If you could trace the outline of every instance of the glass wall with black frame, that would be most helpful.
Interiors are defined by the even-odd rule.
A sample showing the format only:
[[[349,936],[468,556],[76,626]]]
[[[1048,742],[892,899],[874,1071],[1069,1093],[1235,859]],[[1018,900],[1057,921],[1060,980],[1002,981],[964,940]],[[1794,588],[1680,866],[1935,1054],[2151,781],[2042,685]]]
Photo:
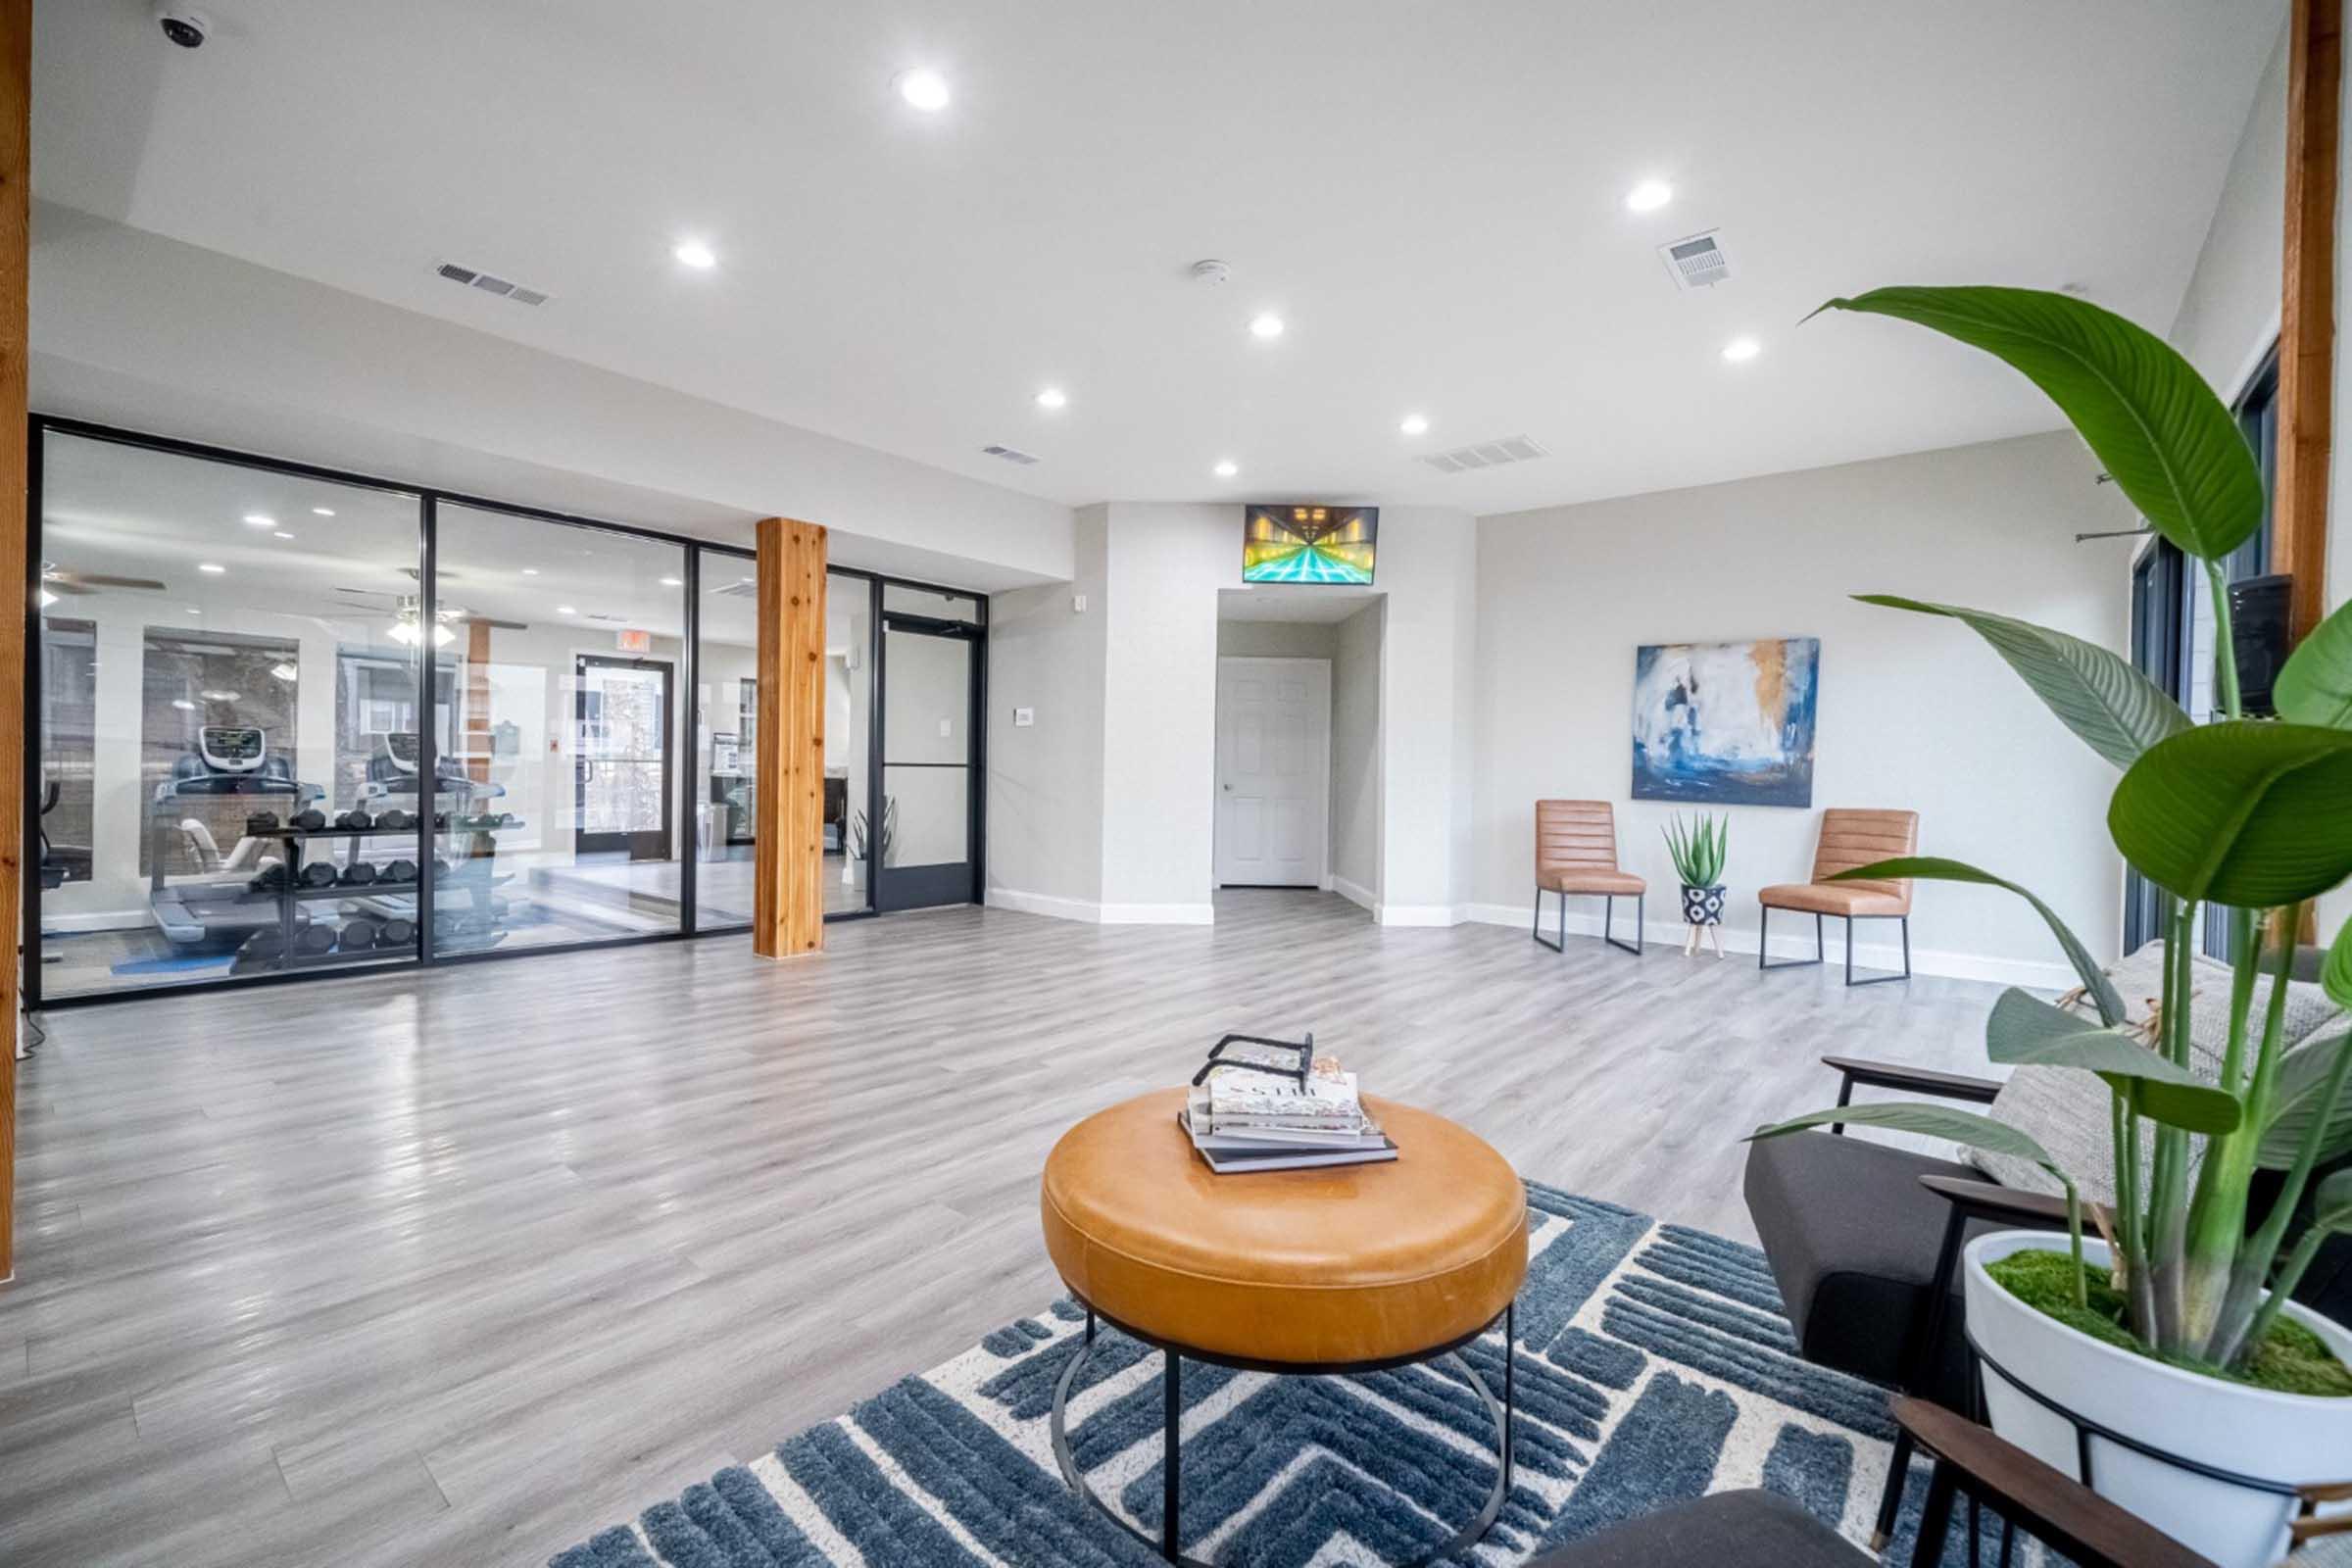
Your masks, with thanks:
[[[882,834],[873,823],[873,684],[876,580],[858,575],[833,571],[827,580],[823,906],[828,917],[872,912],[874,892],[868,866]]]
[[[28,985],[44,1001],[416,958],[417,829],[382,815],[367,768],[382,735],[413,724],[417,705],[416,607],[421,507],[418,496],[47,427],[40,431],[34,791],[38,966]]]
[[[894,612],[888,608],[896,594],[919,592],[889,583],[883,591],[881,828],[876,853],[880,858],[876,907],[887,910],[970,901],[975,895],[974,810],[977,794],[976,700],[985,640],[977,624]],[[931,600],[966,598],[929,594]]]
[[[694,776],[690,809],[696,858],[696,921],[699,932],[748,926],[752,916],[757,821],[756,773],[758,626],[755,557],[735,551],[698,550],[698,583]]]
[[[437,866],[430,920],[434,956],[641,937],[681,930],[684,858],[692,827],[676,819],[689,732],[683,691],[685,548],[677,543],[474,506],[437,503],[432,611],[436,696],[431,730],[433,851]],[[420,750],[382,762],[415,808],[422,809]]]

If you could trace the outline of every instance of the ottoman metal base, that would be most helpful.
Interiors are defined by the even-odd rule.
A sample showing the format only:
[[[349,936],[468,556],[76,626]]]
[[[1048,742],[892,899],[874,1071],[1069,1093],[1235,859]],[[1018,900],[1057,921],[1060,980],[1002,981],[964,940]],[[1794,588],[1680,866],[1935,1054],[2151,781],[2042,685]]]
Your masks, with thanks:
[[[1054,1452],[1066,1483],[1088,1505],[1167,1561],[1191,1568],[1215,1568],[1179,1552],[1178,1544],[1181,1463],[1181,1360],[1189,1358],[1241,1370],[1285,1375],[1352,1375],[1447,1359],[1484,1402],[1497,1434],[1497,1476],[1479,1513],[1449,1540],[1409,1567],[1414,1568],[1457,1554],[1480,1541],[1497,1516],[1511,1486],[1513,1463],[1515,1302],[1499,1318],[1504,1330],[1504,1390],[1499,1401],[1458,1351],[1494,1328],[1494,1321],[1458,1341],[1409,1356],[1375,1362],[1339,1365],[1280,1363],[1240,1359],[1164,1342],[1118,1323],[1088,1305],[1084,1343],[1057,1379],[1052,1404],[1050,1429]],[[1163,1393],[1162,1531],[1158,1542],[1125,1519],[1095,1494],[1074,1461],[1065,1428],[1066,1402],[1070,1390],[1095,1348],[1097,1318],[1164,1355]]]

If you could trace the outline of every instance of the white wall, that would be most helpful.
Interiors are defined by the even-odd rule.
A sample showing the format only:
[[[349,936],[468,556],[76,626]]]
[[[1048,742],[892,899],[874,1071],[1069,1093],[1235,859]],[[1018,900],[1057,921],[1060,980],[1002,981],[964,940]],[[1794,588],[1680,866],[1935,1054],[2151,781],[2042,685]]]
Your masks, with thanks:
[[[1250,620],[1220,620],[1217,631],[1217,655],[1221,658],[1253,657],[1334,659],[1339,638],[1336,623]]]
[[[2227,399],[2232,399],[2278,333],[2283,248],[2287,37],[2282,26],[2237,145],[2195,270],[2167,337]]]
[[[1630,799],[1630,703],[1636,648],[1647,643],[1814,635],[1822,640],[1813,809],[1731,808],[1729,945],[1754,952],[1757,886],[1807,878],[1822,807],[1912,808],[1922,812],[1922,851],[1972,861],[2034,887],[2101,955],[2119,943],[2120,865],[2102,822],[2115,772],[2061,727],[1984,644],[1958,622],[1853,604],[1851,593],[1881,591],[1990,609],[2120,648],[2127,629],[2111,554],[2071,542],[2074,531],[2130,525],[2130,517],[2072,434],[2052,434],[1705,487],[1481,519],[1477,851],[1479,918],[1524,924],[1531,900],[1533,801],[1548,796],[1614,802],[1623,865],[1649,879],[1652,937],[1679,936],[1674,874],[1659,834],[1673,808]],[[2063,985],[2068,973],[2036,917],[2017,900],[1987,891],[1920,884],[1912,925],[1920,970]],[[1893,948],[1867,924],[1857,940],[1876,958]],[[1775,950],[1794,953],[1794,920],[1775,923]]]
[[[1331,864],[1335,888],[1358,904],[1376,909],[1381,903],[1382,795],[1383,778],[1381,706],[1384,602],[1378,599],[1337,625],[1333,661]]]

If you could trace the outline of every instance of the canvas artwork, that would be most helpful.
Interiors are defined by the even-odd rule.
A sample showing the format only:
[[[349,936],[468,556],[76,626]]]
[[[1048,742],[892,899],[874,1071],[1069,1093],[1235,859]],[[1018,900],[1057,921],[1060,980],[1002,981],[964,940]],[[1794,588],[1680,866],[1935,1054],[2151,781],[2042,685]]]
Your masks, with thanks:
[[[1807,808],[1811,805],[1819,654],[1818,638],[1789,638],[1729,643],[1642,646],[1638,651],[1633,710],[1633,798],[1681,802]]]

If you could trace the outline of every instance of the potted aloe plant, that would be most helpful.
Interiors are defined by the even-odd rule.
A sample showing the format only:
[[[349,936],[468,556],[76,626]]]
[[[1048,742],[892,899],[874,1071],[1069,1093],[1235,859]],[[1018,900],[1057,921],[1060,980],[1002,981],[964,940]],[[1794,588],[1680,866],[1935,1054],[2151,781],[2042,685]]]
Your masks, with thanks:
[[[2081,978],[2094,1020],[2012,989],[1992,1008],[1985,1035],[1990,1059],[2096,1073],[2112,1094],[2112,1211],[2093,1210],[2104,1240],[2086,1240],[2078,1180],[2029,1136],[1993,1118],[1926,1102],[1837,1106],[1758,1131],[1765,1138],[1833,1122],[1897,1128],[2034,1161],[2064,1187],[2071,1222],[2061,1254],[2047,1233],[2004,1232],[1978,1238],[1964,1250],[1965,1306],[1994,1428],[2060,1469],[2079,1471],[2077,1416],[2129,1441],[2097,1440],[2091,1484],[2194,1548],[2231,1568],[2274,1563],[2286,1552],[2294,1487],[2352,1481],[2352,1333],[2288,1299],[2327,1236],[2352,1229],[2352,1167],[2314,1179],[2352,1151],[2352,1036],[2286,1050],[2281,1034],[2289,957],[2311,902],[2352,877],[2352,606],[2340,608],[2299,644],[2275,684],[2276,720],[2244,717],[2233,660],[2219,660],[2220,717],[2202,726],[2122,658],[2075,637],[1984,611],[1868,594],[1864,602],[1959,620],[1987,641],[2067,727],[2121,771],[2106,825],[2123,857],[2169,897],[2164,981],[2152,1031],[2131,1025],[2116,988],[2055,912],[2018,883],[1952,859],[1908,857],[1860,867],[1845,876],[1955,881],[2007,889],[2031,903]],[[1824,306],[1915,321],[1992,354],[2027,375],[2056,403],[2150,526],[2203,565],[2223,651],[2233,647],[2222,561],[2260,528],[2266,498],[2253,456],[2222,402],[2176,351],[2133,323],[2078,298],[1994,287],[1895,287]],[[2218,1082],[2191,1071],[2191,958],[2201,905],[2226,909],[2236,955]],[[2345,923],[2323,965],[2328,997],[2352,1008],[2352,922]],[[2264,1212],[2250,1212],[2250,1183],[2258,1167],[2283,1173],[2282,1190]],[[2254,1006],[2261,974],[2272,979],[2267,1004]]]
[[[1662,831],[1680,880],[1683,917],[1689,929],[1684,953],[1695,953],[1702,931],[1712,935],[1720,925],[1725,905],[1725,888],[1721,880],[1728,848],[1728,818],[1700,812],[1693,824],[1686,825],[1679,812]],[[1720,937],[1715,937],[1717,952],[1721,954]]]

